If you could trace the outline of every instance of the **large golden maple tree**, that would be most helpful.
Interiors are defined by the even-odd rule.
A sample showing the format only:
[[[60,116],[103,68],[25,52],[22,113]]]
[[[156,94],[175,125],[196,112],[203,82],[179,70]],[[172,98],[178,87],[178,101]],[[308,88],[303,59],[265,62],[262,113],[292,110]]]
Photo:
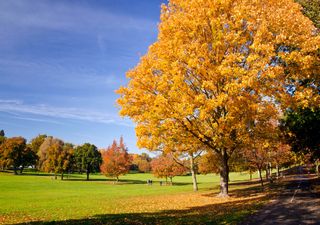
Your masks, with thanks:
[[[298,102],[303,105],[313,104],[319,102],[316,84],[319,80],[319,36],[311,21],[301,13],[299,5],[289,0],[170,0],[167,6],[163,4],[158,39],[149,49],[146,55],[142,57],[138,65],[127,73],[129,80],[127,87],[121,87],[117,92],[122,96],[117,100],[121,108],[120,114],[131,118],[136,124],[136,132],[139,147],[154,150],[163,147],[165,132],[176,138],[189,137],[196,145],[203,144],[206,151],[214,151],[220,158],[221,196],[228,195],[228,161],[231,155],[247,139],[250,122],[266,110],[274,110]],[[309,85],[301,85],[301,81],[307,82]],[[269,106],[260,108],[261,104]]]

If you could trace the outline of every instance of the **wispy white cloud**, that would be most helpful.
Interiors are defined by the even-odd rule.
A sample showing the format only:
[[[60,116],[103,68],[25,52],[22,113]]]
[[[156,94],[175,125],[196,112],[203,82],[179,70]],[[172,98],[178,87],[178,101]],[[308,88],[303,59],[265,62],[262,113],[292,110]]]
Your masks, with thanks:
[[[133,127],[132,123],[128,121],[122,119],[116,115],[109,115],[103,112],[86,110],[78,108],[73,108],[59,107],[51,106],[43,104],[35,104],[37,105],[26,104],[21,101],[17,100],[0,100],[0,111],[10,113],[20,113],[23,115],[27,114],[28,115],[39,116],[50,117],[58,119],[69,119],[85,121],[98,123],[109,124],[113,124],[122,126]],[[41,122],[51,122],[47,120],[24,116],[15,116],[19,119],[30,120]]]
[[[61,63],[47,62],[35,62],[23,60],[16,60],[0,59],[0,65],[2,71],[6,71],[6,67],[10,71],[16,71],[16,77],[23,77],[27,76],[19,71],[31,71],[30,74],[29,79],[15,79],[17,83],[22,82],[24,83],[29,82],[34,84],[34,80],[41,80],[45,79],[47,85],[54,85],[58,87],[63,87],[67,86],[68,88],[73,87],[96,87],[101,86],[107,88],[114,88],[120,86],[121,82],[121,78],[117,76],[112,72],[107,73],[103,72],[99,72],[92,70],[77,68],[64,68]],[[0,83],[4,84],[13,82],[10,74],[8,75],[3,74]]]
[[[56,121],[57,120],[46,119],[42,119],[29,117],[21,116],[14,116],[11,118],[22,120],[32,121],[36,122],[49,123],[61,125],[64,124],[64,123]]]
[[[158,21],[152,21],[144,18],[140,18],[118,13],[116,14],[104,8],[104,9],[90,7],[72,2],[65,1],[61,2],[57,1],[33,1],[30,5],[30,1],[20,0],[13,0],[9,1],[0,1],[0,6],[1,10],[0,19],[1,23],[11,24],[11,26],[20,26],[29,28],[59,30],[86,33],[89,29],[94,30],[119,29],[123,30],[124,29],[147,30],[154,26]]]
[[[22,104],[22,101],[18,100],[13,100],[9,99],[11,100],[6,100],[0,99],[0,104]]]

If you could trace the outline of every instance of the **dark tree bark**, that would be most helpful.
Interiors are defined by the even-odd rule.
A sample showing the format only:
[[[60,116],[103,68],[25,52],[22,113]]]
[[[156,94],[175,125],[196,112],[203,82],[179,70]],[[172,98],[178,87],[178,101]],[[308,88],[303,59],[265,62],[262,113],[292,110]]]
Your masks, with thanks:
[[[14,174],[17,175],[18,173],[17,172],[17,168],[18,167],[14,166]]]
[[[263,188],[264,185],[262,175],[262,168],[260,167],[258,167],[259,176],[261,185]]]
[[[226,150],[223,150],[222,153],[222,163],[220,169],[220,190],[219,197],[228,197],[228,191],[229,173],[228,160],[228,156]]]
[[[269,179],[269,170],[267,165],[265,169],[266,178],[267,182]]]
[[[87,165],[86,174],[86,179],[88,182],[89,179],[90,169],[89,165]]]
[[[20,174],[22,174],[24,169],[24,166],[21,166],[20,170]]]

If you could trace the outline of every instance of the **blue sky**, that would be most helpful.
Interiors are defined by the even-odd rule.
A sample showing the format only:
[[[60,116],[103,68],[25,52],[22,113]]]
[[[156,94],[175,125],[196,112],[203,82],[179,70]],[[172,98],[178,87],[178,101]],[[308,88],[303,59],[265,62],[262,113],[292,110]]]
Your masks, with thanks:
[[[75,144],[90,142],[101,148],[108,146],[114,139],[123,136],[130,152],[138,152],[134,130],[134,124],[128,119],[123,119],[118,116],[118,109],[115,102],[118,97],[114,91],[127,83],[125,73],[136,65],[142,55],[146,53],[148,46],[156,40],[160,13],[160,6],[165,0],[69,0],[12,0],[0,2],[1,13],[0,19],[0,129],[4,129],[7,137],[22,136],[29,140],[39,134],[45,134],[54,136]]]

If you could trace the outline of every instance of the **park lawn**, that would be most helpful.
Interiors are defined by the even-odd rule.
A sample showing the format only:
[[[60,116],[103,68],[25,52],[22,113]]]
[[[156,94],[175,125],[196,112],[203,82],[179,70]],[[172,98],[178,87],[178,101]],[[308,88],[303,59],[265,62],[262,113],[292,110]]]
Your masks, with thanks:
[[[265,200],[266,195],[256,192],[257,182],[250,184],[246,183],[235,185],[234,184],[248,180],[249,174],[231,173],[230,178],[232,184],[230,185],[231,197],[227,199],[217,198],[219,179],[218,175],[199,175],[198,179],[200,191],[196,193],[192,192],[191,176],[174,177],[174,186],[160,186],[159,181],[164,179],[156,179],[150,174],[130,174],[120,177],[120,182],[116,184],[110,179],[98,174],[90,176],[91,181],[84,181],[85,176],[77,174],[66,176],[67,180],[55,180],[47,174],[41,173],[37,174],[31,173],[23,175],[14,175],[6,173],[0,173],[0,223],[11,224],[35,221],[39,223],[56,221],[60,224],[112,224],[119,223],[142,224],[147,223],[151,224],[204,223],[230,223],[235,222],[254,210]],[[153,179],[153,186],[146,185],[147,179]]]

